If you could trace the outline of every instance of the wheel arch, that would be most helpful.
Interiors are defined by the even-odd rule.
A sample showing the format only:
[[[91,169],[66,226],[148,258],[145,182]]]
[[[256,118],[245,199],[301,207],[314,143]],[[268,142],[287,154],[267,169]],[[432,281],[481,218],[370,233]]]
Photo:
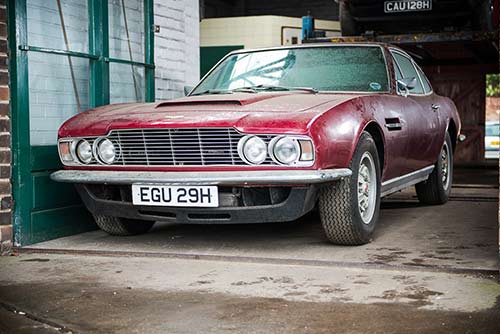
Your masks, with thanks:
[[[374,140],[377,148],[378,157],[380,164],[381,175],[383,173],[385,165],[385,139],[383,131],[379,124],[373,121],[367,123],[359,134],[356,143],[356,147],[363,132],[366,132],[370,134]]]
[[[458,135],[457,130],[458,132],[457,127],[454,120],[451,118],[447,126],[447,132],[449,133],[451,140],[452,144],[452,148],[453,152],[455,152],[457,141],[457,137]]]

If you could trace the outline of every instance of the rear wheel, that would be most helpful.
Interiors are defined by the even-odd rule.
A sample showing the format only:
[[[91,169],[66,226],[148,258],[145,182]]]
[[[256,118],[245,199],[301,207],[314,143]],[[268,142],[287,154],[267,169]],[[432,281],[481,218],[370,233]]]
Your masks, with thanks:
[[[336,244],[349,245],[360,245],[370,242],[378,219],[380,207],[380,167],[376,145],[370,134],[363,132],[350,164],[353,174],[349,177],[342,179],[322,188],[319,197],[319,209],[322,226],[329,241]]]
[[[118,217],[114,217],[101,215],[94,215],[95,220],[100,229],[111,235],[122,236],[126,236],[142,234],[147,232],[151,229],[155,222],[149,221],[143,221],[134,219],[130,219]]]
[[[418,199],[421,203],[434,205],[446,203],[450,195],[453,177],[453,153],[451,141],[449,133],[447,133],[439,158],[435,165],[433,172],[429,175],[428,179],[417,184],[415,187]]]

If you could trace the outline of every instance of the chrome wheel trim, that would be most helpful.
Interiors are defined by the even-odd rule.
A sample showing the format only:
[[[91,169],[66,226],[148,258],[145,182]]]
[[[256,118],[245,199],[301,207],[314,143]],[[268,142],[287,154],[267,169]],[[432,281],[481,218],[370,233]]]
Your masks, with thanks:
[[[365,152],[361,158],[358,171],[357,188],[358,210],[361,218],[364,224],[369,224],[373,217],[375,211],[377,190],[377,179],[374,160],[372,156],[369,152]]]
[[[450,168],[451,170],[450,161],[450,157],[448,144],[445,142],[442,149],[441,154],[441,178],[443,185],[444,189],[447,190],[449,186],[450,180],[449,175],[450,177]]]

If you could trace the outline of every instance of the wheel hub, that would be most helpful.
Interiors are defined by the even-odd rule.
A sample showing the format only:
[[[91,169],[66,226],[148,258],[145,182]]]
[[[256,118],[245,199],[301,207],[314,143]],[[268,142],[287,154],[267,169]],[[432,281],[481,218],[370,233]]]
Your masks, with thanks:
[[[445,189],[447,189],[449,184],[449,170],[450,166],[448,146],[446,142],[443,146],[441,153],[441,168],[442,182]]]
[[[361,159],[358,174],[358,208],[362,219],[365,224],[370,223],[375,210],[377,185],[376,180],[375,167],[373,158],[369,152],[365,152]]]

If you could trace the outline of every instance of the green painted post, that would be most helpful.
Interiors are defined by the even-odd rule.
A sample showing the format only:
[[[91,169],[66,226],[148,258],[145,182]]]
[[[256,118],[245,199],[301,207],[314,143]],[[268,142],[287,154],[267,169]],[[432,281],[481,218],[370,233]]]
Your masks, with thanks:
[[[144,0],[145,30],[145,64],[154,64],[154,17],[153,0]],[[146,94],[145,98],[146,102],[155,102],[155,71],[154,66],[149,67],[145,67],[145,78]]]
[[[31,220],[32,196],[32,185],[30,165],[31,152],[30,141],[29,97],[28,72],[28,58],[27,51],[20,50],[19,45],[28,45],[27,30],[27,19],[26,0],[9,0],[7,5],[8,15],[8,39],[10,52],[9,65],[9,70],[11,93],[11,117],[12,165],[12,181],[14,205],[13,212],[14,245],[25,245],[31,238]]]
[[[90,85],[90,106],[91,108],[103,105],[109,104],[109,63],[105,61],[109,56],[109,43],[108,20],[108,5],[107,1],[97,0],[88,0],[89,16],[89,53],[100,57],[96,60],[90,60],[90,70],[91,70],[89,83]]]

